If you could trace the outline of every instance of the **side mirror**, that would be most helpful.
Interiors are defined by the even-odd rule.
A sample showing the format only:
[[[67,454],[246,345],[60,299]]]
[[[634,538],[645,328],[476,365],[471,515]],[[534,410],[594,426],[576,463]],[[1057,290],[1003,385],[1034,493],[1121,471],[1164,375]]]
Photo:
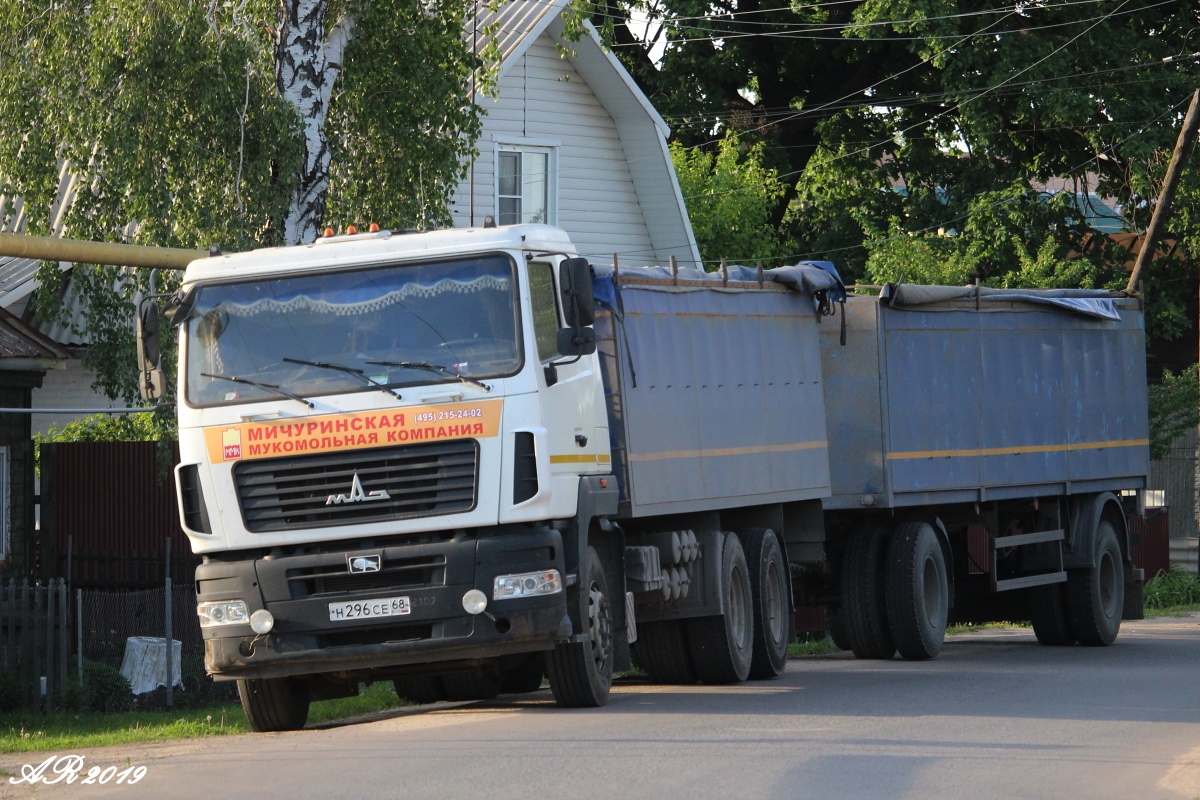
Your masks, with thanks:
[[[160,325],[158,309],[152,298],[145,298],[139,303],[136,328],[136,337],[139,378],[139,388],[142,398],[149,401],[161,399],[165,393],[165,379],[160,365],[161,353]]]
[[[194,309],[198,293],[194,287],[186,291],[181,289],[169,298],[163,309],[163,315],[173,326],[179,326],[190,317]]]
[[[594,301],[591,268],[586,258],[572,258],[562,261],[559,270],[559,280],[562,305],[567,325],[572,328],[583,328],[591,325],[594,321]]]
[[[559,330],[557,334],[557,351],[564,356],[581,356],[596,353],[596,337],[594,329],[590,327],[584,328],[564,328]]]

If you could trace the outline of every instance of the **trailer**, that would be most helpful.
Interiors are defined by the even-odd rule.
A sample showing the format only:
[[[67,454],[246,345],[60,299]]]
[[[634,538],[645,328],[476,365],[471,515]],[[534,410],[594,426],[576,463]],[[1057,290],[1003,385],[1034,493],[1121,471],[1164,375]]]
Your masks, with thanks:
[[[945,621],[1030,620],[1043,644],[1109,644],[1115,639],[1123,612],[1138,616],[1141,575],[1132,567],[1126,521],[1145,485],[1149,466],[1143,321],[1138,300],[1102,291],[1038,291],[892,285],[877,297],[853,296],[846,307],[845,330],[823,329],[821,353],[830,444],[831,494],[825,499],[828,558],[819,571],[833,581],[802,580],[801,594],[828,605],[837,640],[862,657],[935,656]]]

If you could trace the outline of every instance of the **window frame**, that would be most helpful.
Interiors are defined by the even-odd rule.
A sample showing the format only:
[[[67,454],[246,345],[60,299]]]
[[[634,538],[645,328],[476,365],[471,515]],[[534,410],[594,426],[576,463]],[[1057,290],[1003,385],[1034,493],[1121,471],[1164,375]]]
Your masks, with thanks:
[[[533,154],[546,156],[545,207],[545,220],[538,224],[558,225],[558,210],[557,205],[558,183],[557,154],[559,145],[556,141],[533,139],[518,139],[508,138],[495,140],[494,155],[493,188],[495,201],[494,206],[494,214],[497,224],[529,224],[520,219],[524,214],[525,198],[523,192],[520,198],[522,206],[517,223],[508,223],[501,221],[501,198],[512,198],[516,195],[501,195],[501,177],[500,162],[502,154],[515,153],[519,154],[523,174],[525,156]]]

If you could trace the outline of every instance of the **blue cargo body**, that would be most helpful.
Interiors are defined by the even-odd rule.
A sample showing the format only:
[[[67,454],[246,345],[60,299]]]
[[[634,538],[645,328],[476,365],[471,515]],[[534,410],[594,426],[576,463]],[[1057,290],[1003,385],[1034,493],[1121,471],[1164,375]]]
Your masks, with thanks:
[[[835,326],[824,326],[821,349],[829,432],[832,491],[826,509],[894,508],[1145,488],[1148,467],[1147,400],[1142,312],[1136,300],[1113,298],[1103,301],[1116,320],[1002,294],[985,296],[894,305],[875,297],[855,296],[846,305],[846,345],[841,345]]]
[[[816,310],[811,295],[771,283],[657,278],[622,269],[618,280],[620,312],[600,311],[596,324],[607,396],[614,469],[620,485],[623,516],[632,517],[700,511],[819,498],[829,494],[829,474]]]

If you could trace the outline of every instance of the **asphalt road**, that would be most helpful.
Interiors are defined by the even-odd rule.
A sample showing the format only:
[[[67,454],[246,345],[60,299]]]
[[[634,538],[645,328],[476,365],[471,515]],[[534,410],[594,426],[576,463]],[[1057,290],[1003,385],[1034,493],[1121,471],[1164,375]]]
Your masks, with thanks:
[[[930,662],[862,662],[843,654],[792,661],[783,679],[728,687],[668,687],[622,681],[605,709],[568,711],[556,708],[547,690],[512,700],[432,707],[324,729],[84,751],[88,766],[146,765],[146,776],[134,786],[0,786],[2,797],[265,798],[796,798],[1200,798],[1200,620],[1200,616],[1125,623],[1116,645],[1101,649],[1040,647],[1028,630],[991,630],[949,638],[940,658]],[[31,756],[0,755],[0,766],[16,774]]]

